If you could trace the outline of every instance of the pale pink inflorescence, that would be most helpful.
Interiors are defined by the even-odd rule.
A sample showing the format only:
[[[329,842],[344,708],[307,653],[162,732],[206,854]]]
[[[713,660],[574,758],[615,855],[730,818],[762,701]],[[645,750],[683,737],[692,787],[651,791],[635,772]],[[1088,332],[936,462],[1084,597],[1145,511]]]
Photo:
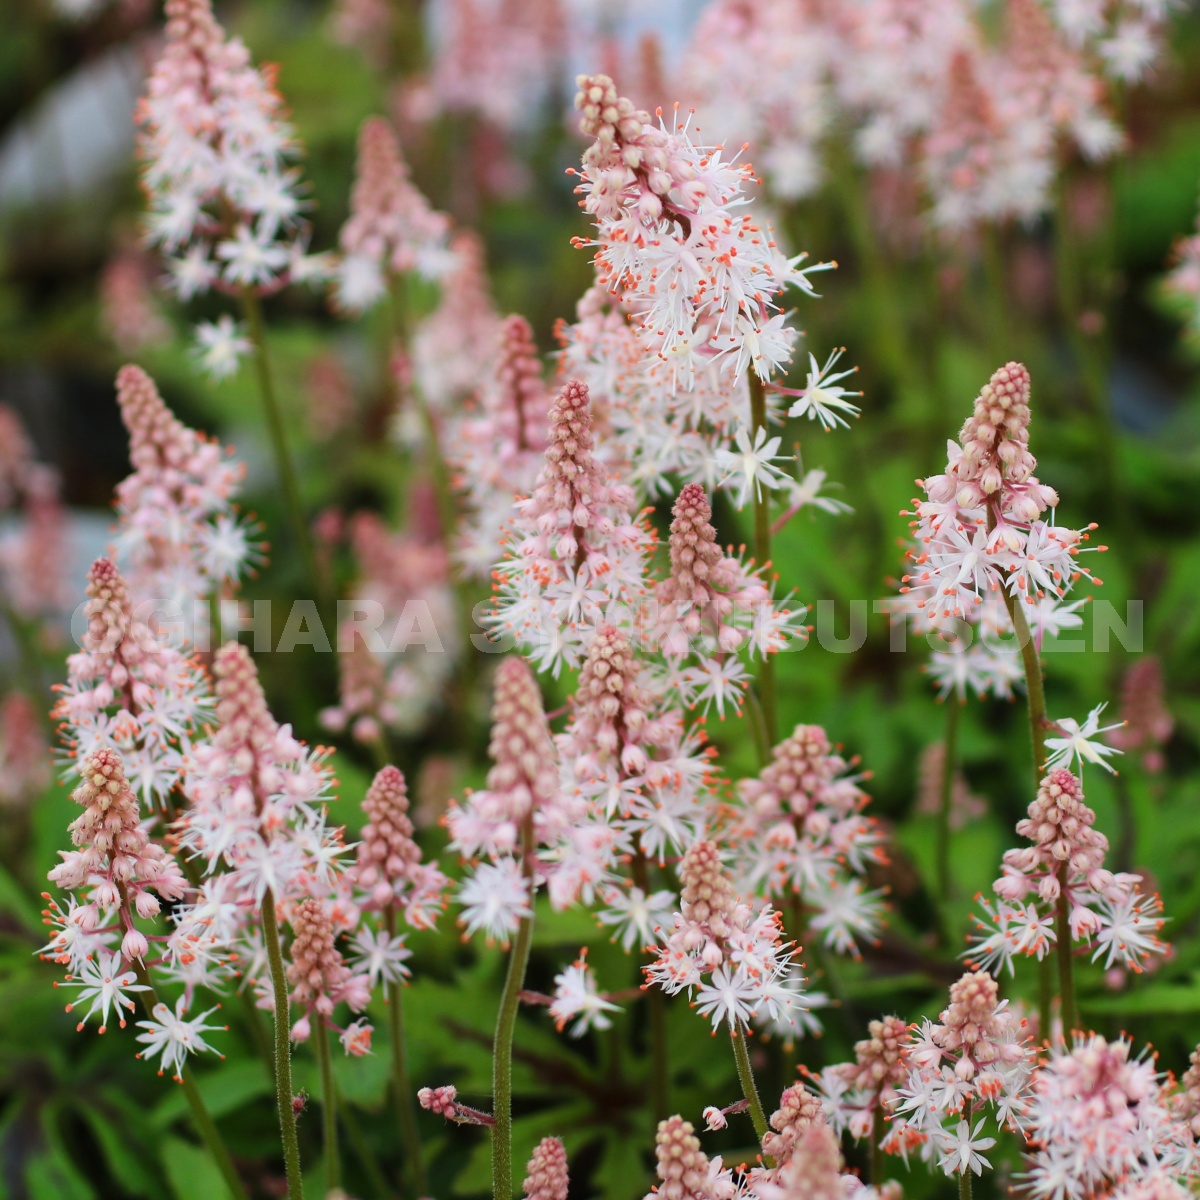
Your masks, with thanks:
[[[261,556],[261,548],[252,540],[250,527],[238,516],[235,501],[246,471],[243,464],[232,459],[220,445],[182,424],[164,403],[152,378],[136,365],[123,366],[116,377],[118,406],[129,435],[133,472],[116,487],[116,503],[119,521],[115,543],[118,559],[129,563],[129,582],[137,597],[178,604],[190,626],[203,619],[203,604],[211,594],[228,592]]]
[[[412,181],[394,130],[382,117],[368,117],[360,129],[355,179],[350,202],[350,215],[339,235],[341,258],[337,267],[336,290],[338,305],[353,313],[369,309],[387,295],[390,283],[398,277],[412,272],[435,279],[451,264],[446,248],[450,219],[433,210]]]
[[[527,130],[560,72],[567,46],[566,7],[561,0],[446,0],[440,18],[431,71],[423,86],[423,104],[429,116],[441,113],[464,113],[483,123],[475,145],[488,144],[486,133],[522,134]],[[474,172],[486,171],[486,160],[472,162]]]
[[[394,908],[403,913],[406,922],[415,928],[431,928],[444,905],[444,892],[449,882],[435,866],[422,863],[421,851],[414,838],[405,778],[398,768],[388,765],[378,772],[367,792],[362,805],[367,821],[360,835],[356,864],[349,873],[353,884],[367,894],[361,906],[384,910]]]
[[[632,515],[633,490],[613,478],[595,455],[594,421],[587,385],[569,379],[551,406],[543,463],[531,496],[517,503],[506,560],[496,568],[497,602],[492,621],[516,637],[519,648],[541,669],[578,666],[596,628],[604,621],[605,611],[621,605],[629,633],[641,621],[651,540],[643,520]]]
[[[308,896],[294,909],[291,919],[294,934],[286,976],[291,987],[290,1002],[302,1011],[292,1030],[293,1040],[302,1041],[310,1037],[312,1017],[331,1025],[335,1006],[344,1000],[354,1012],[364,1009],[371,996],[367,976],[354,973],[345,963],[335,943],[334,927],[322,901]],[[364,1054],[360,1038],[369,1049],[369,1034],[365,1025],[356,1030],[358,1037],[346,1044],[347,1053]]]
[[[605,622],[594,633],[580,674],[568,728],[556,738],[561,760],[568,765],[579,815],[566,827],[566,843],[557,850],[561,865],[551,879],[551,894],[560,904],[588,898],[596,888],[612,907],[600,914],[602,921],[623,926],[626,945],[646,945],[654,937],[654,921],[644,889],[636,883],[626,892],[626,850],[632,846],[644,857],[663,863],[667,854],[681,852],[697,837],[706,820],[710,798],[709,748],[704,745],[703,731],[688,731],[678,700],[637,654],[626,631]],[[659,915],[666,916],[672,896],[663,892]]]
[[[779,251],[770,227],[758,224],[739,204],[754,175],[748,164],[723,161],[720,147],[697,147],[682,125],[668,129],[619,94],[609,76],[579,76],[576,99],[582,133],[595,140],[584,153],[580,187],[581,205],[597,222],[596,248],[597,281],[617,293],[647,336],[653,352],[672,360],[673,372],[687,390],[712,358],[727,355],[730,386],[750,367],[765,381],[788,362],[796,335],[778,309],[778,297],[789,284],[813,295],[808,273]]]
[[[528,914],[538,879],[534,854],[539,846],[553,846],[562,835],[568,815],[558,785],[558,763],[536,680],[523,660],[511,656],[504,659],[496,670],[489,753],[493,761],[484,790],[470,793],[463,805],[453,804],[445,819],[455,849],[472,858],[485,854],[491,861],[480,865],[460,890],[459,901],[465,908],[461,919],[469,934],[483,928],[488,936],[507,939],[516,929],[520,920]]]
[[[1178,1115],[1188,1123],[1194,1137],[1200,1137],[1200,1047],[1196,1047],[1189,1056],[1189,1066],[1182,1076],[1181,1087],[1174,1100]]]
[[[1141,751],[1144,768],[1152,772],[1162,771],[1164,764],[1163,747],[1174,731],[1174,719],[1166,703],[1162,663],[1156,656],[1148,655],[1138,659],[1127,670],[1122,682],[1120,702],[1120,713],[1125,722],[1124,727],[1113,730],[1108,739],[1109,743],[1127,753]]]
[[[779,916],[767,905],[749,905],[737,895],[714,842],[702,838],[691,844],[678,867],[681,884],[680,908],[670,928],[657,931],[664,944],[654,947],[655,961],[643,970],[649,984],[662,987],[669,995],[687,990],[700,1014],[710,1018],[714,1030],[724,1021],[738,1037],[760,1011],[773,1018],[796,1003],[803,1007],[803,998],[786,986],[795,949],[782,941]]]
[[[957,442],[949,442],[946,472],[918,481],[926,496],[915,500],[915,545],[895,609],[913,619],[915,632],[941,635],[945,648],[934,653],[931,671],[943,693],[1009,696],[1022,671],[1012,636],[962,638],[961,621],[980,627],[986,634],[1011,635],[1012,624],[1004,602],[1005,595],[1020,600],[1038,647],[1046,637],[1080,625],[1079,603],[1062,603],[1080,577],[1099,583],[1079,560],[1092,528],[1072,529],[1052,523],[1058,495],[1035,476],[1036,462],[1029,447],[1030,376],[1023,364],[1011,362],[995,371],[980,393]]]
[[[769,1118],[769,1130],[762,1139],[763,1153],[775,1162],[775,1179],[779,1169],[790,1161],[798,1143],[808,1128],[813,1125],[823,1125],[827,1122],[820,1099],[803,1084],[798,1082],[787,1087],[781,1094],[778,1107]]]
[[[388,698],[385,669],[382,659],[371,651],[361,632],[355,629],[350,648],[338,656],[339,688],[339,703],[321,711],[320,718],[322,726],[336,733],[348,729],[355,740],[366,744],[379,743],[385,726],[393,724],[398,716],[396,705]]]
[[[529,1160],[526,1177],[523,1184],[524,1200],[567,1200],[569,1182],[566,1152],[560,1139],[548,1136],[540,1141]]]
[[[543,459],[550,399],[529,322],[515,313],[504,319],[493,361],[480,388],[475,405],[453,424],[447,450],[467,511],[461,527],[457,554],[464,568],[474,576],[487,577],[501,555],[515,500],[531,492]]]
[[[598,771],[607,760],[620,763],[620,770],[631,775],[643,774],[647,763],[645,746],[655,733],[648,725],[651,699],[638,684],[639,667],[628,639],[620,630],[610,625],[601,625],[595,633],[579,676],[571,734],[572,743],[579,754],[593,760]]]
[[[44,792],[51,782],[50,751],[41,722],[41,714],[26,693],[14,690],[9,692],[0,703],[0,809],[16,810],[24,807]]]
[[[869,1022],[868,1037],[855,1044],[855,1061],[828,1066],[819,1076],[820,1084],[826,1095],[834,1123],[839,1131],[846,1130],[857,1140],[873,1139],[876,1121],[883,1115],[890,1115],[900,1101],[900,1090],[909,1080],[909,1044],[911,1027],[898,1017],[890,1016]],[[893,1143],[893,1148],[907,1148],[907,1142],[902,1138]]]
[[[936,1023],[926,1020],[909,1033],[898,1060],[887,1065],[885,1051],[877,1056],[889,1076],[907,1066],[907,1080],[885,1086],[883,1092],[894,1115],[882,1144],[886,1151],[903,1154],[918,1146],[923,1159],[936,1162],[947,1175],[982,1172],[990,1164],[984,1153],[996,1143],[994,1137],[982,1136],[991,1110],[997,1124],[1015,1126],[1025,1108],[1034,1055],[1025,1034],[1024,1023],[999,997],[996,982],[984,971],[965,974],[950,988],[950,1003]],[[841,1128],[854,1117],[841,1105],[838,1083],[828,1077],[839,1069],[832,1068],[823,1073],[823,1084],[835,1111],[834,1124]]]
[[[981,902],[993,925],[978,921],[981,931],[965,956],[981,965],[1011,965],[1017,953],[1044,957],[1048,944],[1056,935],[1049,929],[1058,906],[1065,905],[1072,939],[1093,950],[1093,960],[1104,958],[1106,968],[1118,963],[1139,972],[1147,959],[1167,951],[1158,934],[1164,925],[1160,898],[1140,892],[1141,875],[1110,871],[1104,866],[1108,839],[1094,828],[1096,814],[1085,802],[1080,780],[1064,767],[1048,770],[1026,815],[1015,829],[1033,844],[1004,852],[1002,876],[992,885],[997,898],[994,912],[989,901]]]
[[[305,256],[297,173],[288,163],[299,152],[270,69],[256,70],[241,39],[228,37],[213,16],[210,0],[167,0],[166,44],[150,75],[137,115],[144,185],[149,197],[148,237],[167,256],[174,289],[183,300],[215,287],[234,292],[244,287],[273,291],[296,279],[313,277],[320,268]]]
[[[130,960],[143,958],[149,949],[145,936],[134,927],[134,915],[149,919],[160,911],[160,899],[176,900],[183,896],[186,884],[174,858],[159,845],[151,841],[141,824],[138,800],[125,776],[120,755],[112,748],[101,748],[88,755],[79,766],[80,781],[71,798],[86,810],[69,827],[75,850],[60,853],[63,861],[49,873],[50,881],[71,892],[86,889],[86,902],[73,910],[71,920],[85,931],[101,926],[103,914],[117,914],[123,929],[122,954]]]
[[[206,677],[200,667],[160,634],[154,632],[139,615],[123,578],[112,560],[100,558],[90,566],[84,612],[88,622],[80,650],[68,657],[68,677],[53,713],[61,722],[61,734],[70,752],[82,759],[100,747],[111,746],[120,751],[129,777],[145,799],[162,801],[179,781],[185,755],[213,704]]]
[[[675,501],[669,539],[670,574],[656,586],[655,597],[658,609],[654,634],[661,652],[679,661],[692,654],[697,662],[682,669],[677,677],[685,703],[703,702],[706,710],[714,704],[722,718],[729,702],[740,710],[741,697],[748,680],[745,670],[732,655],[743,647],[763,657],[784,647],[790,638],[804,636],[804,629],[796,624],[800,615],[773,608],[771,591],[756,570],[751,570],[731,551],[727,554],[717,543],[710,501],[700,483],[686,484]]]
[[[168,341],[171,335],[171,329],[156,305],[151,290],[151,264],[148,255],[131,246],[117,249],[105,266],[98,282],[102,321],[111,340],[122,354],[133,354],[146,347]]]
[[[1033,1195],[1078,1200],[1086,1198],[1179,1196],[1180,1186],[1195,1173],[1197,1158],[1196,1139],[1184,1115],[1175,1110],[1150,1057],[1131,1058],[1131,1044],[1124,1038],[1110,1042],[1095,1034],[1078,1036],[1070,1047],[1057,1049],[1033,1079],[1026,1131],[1035,1149],[1028,1177]]]
[[[348,645],[344,640],[339,649],[354,653],[338,655],[344,672],[342,702],[321,715],[327,727],[336,730],[349,727],[358,736],[373,734],[378,726],[403,732],[420,730],[443,695],[445,684],[459,651],[459,628],[454,616],[454,598],[449,579],[449,560],[444,548],[413,531],[393,532],[376,512],[357,512],[350,522],[350,541],[360,574],[350,596],[362,612],[381,611],[381,620],[370,619],[368,628],[352,628]],[[376,672],[362,663],[347,662],[359,652],[354,643],[360,639],[377,659],[385,675],[381,693]]]
[[[483,244],[476,233],[464,230],[456,233],[450,243],[452,263],[440,282],[440,298],[437,306],[415,329],[412,340],[414,376],[419,393],[426,404],[438,412],[452,412],[488,384],[493,369],[495,348],[500,335],[501,321],[489,293]],[[420,436],[424,431],[412,430],[410,437]]]
[[[735,1192],[728,1171],[723,1171],[720,1158],[710,1160],[704,1153],[691,1123],[676,1115],[659,1122],[655,1140],[655,1152],[659,1184],[645,1200],[726,1200]]]
[[[917,795],[915,809],[921,814],[934,815],[940,813],[942,801],[941,793],[945,760],[945,742],[935,742],[929,744],[922,753],[918,766]],[[950,828],[957,830],[982,817],[987,810],[986,800],[972,792],[963,770],[956,767],[952,776],[949,815]]]
[[[775,1182],[759,1186],[755,1191],[760,1200],[844,1200],[856,1181],[842,1176],[842,1160],[837,1138],[832,1129],[823,1122],[812,1122],[800,1130],[787,1161],[776,1173]]]
[[[17,411],[0,403],[0,515],[11,509],[18,515],[0,538],[0,588],[16,614],[39,625],[38,634],[49,644],[62,640],[56,624],[69,606],[74,583],[66,580],[64,566],[70,558],[66,541],[66,516],[61,502],[59,474],[54,468],[36,461],[32,444]]]
[[[250,958],[262,965],[253,930],[263,898],[271,891],[285,912],[308,897],[327,898],[340,886],[341,831],[328,828],[326,804],[333,784],[324,749],[311,750],[271,716],[252,657],[243,645],[230,641],[217,651],[214,661],[217,727],[208,740],[192,747],[183,788],[190,802],[178,824],[180,844],[204,863],[204,893],[191,910],[177,914],[179,935],[199,935],[213,923],[208,909],[220,899],[235,906],[221,913],[231,937],[249,939]],[[354,906],[346,900],[330,910],[344,928],[355,924]]]
[[[733,838],[735,871],[749,889],[781,901],[799,891],[813,914],[808,924],[836,952],[857,955],[857,941],[875,939],[882,922],[882,893],[863,886],[869,866],[887,861],[876,821],[862,812],[869,798],[858,785],[862,777],[850,774],[850,764],[834,750],[822,726],[800,725],[773,749],[772,760],[758,776],[740,781],[740,803],[734,813]]]

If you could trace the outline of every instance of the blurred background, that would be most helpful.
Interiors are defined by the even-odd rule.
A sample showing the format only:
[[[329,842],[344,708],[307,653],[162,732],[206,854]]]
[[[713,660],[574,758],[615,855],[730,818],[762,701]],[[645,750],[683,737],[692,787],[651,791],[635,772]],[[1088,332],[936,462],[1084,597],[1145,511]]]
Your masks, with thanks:
[[[494,310],[527,316],[551,376],[557,331],[593,278],[569,170],[584,149],[570,108],[577,71],[607,71],[638,105],[695,107],[700,130],[749,147],[764,180],[761,198],[787,251],[838,262],[796,314],[817,359],[845,345],[864,411],[848,432],[789,426],[787,440],[851,512],[801,511],[776,540],[780,579],[845,637],[867,613],[861,648],[847,655],[815,639],[780,663],[781,727],[815,720],[871,773],[867,788],[896,848],[875,883],[891,890],[890,930],[864,963],[842,965],[825,1039],[800,1043],[798,1058],[813,1068],[844,1058],[866,1021],[884,1011],[935,1012],[956,967],[937,939],[928,764],[945,722],[919,641],[892,653],[886,618],[870,610],[901,574],[913,480],[936,471],[982,384],[1003,361],[1023,360],[1033,373],[1033,449],[1067,526],[1098,522],[1104,601],[1141,603],[1140,641],[1046,658],[1050,714],[1080,719],[1099,702],[1152,728],[1111,779],[1090,771],[1088,796],[1124,867],[1141,870],[1163,894],[1175,956],[1139,980],[1084,969],[1083,1014],[1092,1025],[1152,1043],[1178,1072],[1200,1031],[1200,250],[1192,247],[1200,182],[1200,14],[1194,5],[1092,4],[1109,26],[1076,37],[1051,3],[1114,135],[1063,126],[1008,179],[1011,193],[964,212],[960,173],[1011,149],[1007,113],[987,97],[983,67],[1033,52],[1013,23],[1036,4],[959,3],[984,45],[973,82],[954,75],[951,50],[923,33],[931,113],[877,154],[879,97],[855,98],[853,79],[883,89],[889,47],[829,42],[830,8],[822,3],[624,5],[616,0],[231,0],[216,11],[258,62],[271,62],[302,144],[312,251],[332,250],[348,212],[358,126],[372,113],[392,120],[416,182],[434,206],[480,236]],[[171,1087],[133,1059],[128,1039],[76,1035],[40,962],[39,894],[72,815],[48,717],[89,562],[107,545],[113,488],[130,470],[112,379],[124,361],[143,365],[180,419],[231,444],[249,469],[244,495],[275,550],[242,598],[290,597],[297,577],[250,365],[219,383],[198,371],[191,325],[222,310],[217,299],[181,305],[160,286],[162,266],[144,246],[132,112],[161,42],[162,11],[152,0],[15,0],[0,6],[0,805],[0,1195],[18,1199],[220,1195]],[[418,535],[434,473],[381,382],[376,324],[337,316],[322,293],[292,288],[266,302],[273,358],[303,496],[340,589],[359,572],[343,528],[357,513],[377,513],[397,535]],[[569,1131],[575,1195],[639,1196],[649,1184],[644,1096],[616,1050],[588,1038],[567,1048],[537,1012],[521,1018],[517,1158],[545,1128]],[[447,921],[444,935],[417,941],[411,1014],[415,1079],[486,1097],[498,954],[460,946]],[[974,892],[989,884],[1028,800],[1025,706],[991,699],[969,704],[960,729],[964,826],[955,832],[954,900],[940,917],[961,934]],[[445,844],[435,821],[448,800],[485,770],[487,691],[467,668],[439,683],[389,739],[414,787],[429,849]],[[372,763],[365,749],[319,722],[339,692],[335,656],[302,652],[259,660],[274,711],[310,740],[331,740],[351,837]],[[266,1074],[241,1060],[201,1078],[238,1158],[261,1165],[261,1194],[278,1186]],[[384,1062],[338,1063],[359,1160],[348,1182],[357,1195],[383,1195],[364,1162],[388,1162]],[[676,1103],[694,1119],[733,1072],[686,1009],[675,1006]],[[438,1196],[486,1190],[486,1139],[422,1115]],[[530,986],[541,989],[594,931],[582,916],[540,923]],[[708,723],[731,777],[756,769],[742,721]],[[747,540],[750,518],[726,505],[717,509],[722,538]],[[634,977],[617,950],[592,957],[600,976]],[[30,486],[11,487],[14,462],[37,464]],[[931,1196],[938,1185],[917,1171],[905,1188]],[[549,680],[548,710],[566,701],[567,683]],[[642,1033],[632,1020],[622,1034],[636,1051]],[[901,1],[873,8],[898,21]],[[231,1019],[231,1044],[251,1034]],[[1091,605],[1080,640],[1092,646]]]

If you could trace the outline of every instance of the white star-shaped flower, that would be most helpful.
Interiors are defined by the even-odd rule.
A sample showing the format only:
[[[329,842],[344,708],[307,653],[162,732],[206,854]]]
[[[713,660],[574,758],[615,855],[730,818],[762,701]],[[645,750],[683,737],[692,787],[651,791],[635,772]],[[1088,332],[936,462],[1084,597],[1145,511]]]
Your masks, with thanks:
[[[1119,722],[1103,727],[1099,727],[1099,718],[1108,703],[1102,703],[1091,711],[1082,726],[1072,718],[1060,719],[1054,723],[1066,736],[1046,738],[1045,745],[1050,754],[1046,761],[1046,769],[1063,766],[1075,760],[1081,774],[1085,760],[1101,766],[1112,774],[1116,774],[1115,768],[1106,760],[1109,756],[1124,753],[1119,749],[1094,740],[1100,734],[1123,727],[1126,722]]]

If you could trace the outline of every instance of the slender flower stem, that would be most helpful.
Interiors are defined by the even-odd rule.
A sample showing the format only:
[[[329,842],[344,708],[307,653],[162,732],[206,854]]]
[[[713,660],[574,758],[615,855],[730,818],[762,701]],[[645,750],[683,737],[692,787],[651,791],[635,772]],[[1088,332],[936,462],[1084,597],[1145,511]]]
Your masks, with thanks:
[[[1045,759],[1046,708],[1042,673],[1037,649],[1019,597],[1010,595],[1006,591],[1005,600],[1021,654],[1025,677],[1033,756],[1033,780],[1035,793],[1040,785]]]
[[[1056,915],[1057,956],[1062,1025],[1064,1040],[1068,1040],[1077,1026],[1077,1018],[1071,949],[1072,941],[1067,890],[1068,863],[1064,862],[1060,867],[1058,875],[1060,891]]]
[[[763,710],[755,689],[752,685],[746,692],[746,713],[760,768],[765,768],[771,762],[771,747],[767,738]]]
[[[333,1075],[327,1027],[324,1019],[318,1015],[314,1023],[313,1034],[321,1082],[321,1089],[325,1184],[326,1194],[331,1193],[340,1186],[340,1159],[338,1141],[337,1093]]]
[[[245,287],[241,292],[243,309],[254,350],[254,355],[264,409],[271,437],[282,494],[297,545],[301,553],[308,576],[315,587],[319,584],[311,540],[301,504],[295,473],[287,442],[281,411],[277,399],[267,350],[265,328],[260,300],[251,288]]]
[[[959,1173],[958,1187],[960,1200],[971,1200],[973,1183],[970,1168],[962,1167]],[[971,1124],[972,1104],[969,1097],[965,1103],[962,1115],[969,1129]]]
[[[1054,987],[1052,958],[1048,954],[1038,962],[1039,972],[1039,1042],[1051,1045],[1052,1006]]]
[[[655,1127],[670,1115],[670,1084],[666,1024],[666,997],[660,988],[652,987],[645,992],[649,1023],[650,1061],[650,1098],[651,1116]],[[649,865],[645,855],[639,851],[633,858],[632,870],[635,883],[647,897],[650,893]]]
[[[268,889],[262,902],[263,932],[273,988],[275,1033],[274,1066],[276,1097],[287,1180],[287,1200],[303,1200],[304,1193],[294,1107],[291,1067],[289,1000],[273,893]]]
[[[756,1085],[748,1053],[745,1030],[731,1030],[731,1039],[739,1076],[744,1096],[747,1102],[756,1133],[760,1142],[768,1131],[768,1126]]]
[[[415,1195],[424,1196],[427,1190],[425,1173],[413,1102],[413,1092],[409,1076],[403,1018],[403,983],[395,981],[387,985],[394,1093],[397,1119],[406,1160],[402,1173]],[[385,911],[385,927],[389,936],[394,936],[396,923],[394,910],[390,905]]]
[[[884,1179],[883,1152],[881,1146],[885,1133],[885,1115],[882,1103],[877,1103],[873,1113],[872,1122],[870,1154],[870,1174],[869,1178],[871,1186],[880,1192]]]
[[[957,752],[959,717],[962,704],[952,697],[946,700],[944,751],[940,787],[940,800],[938,816],[936,860],[937,880],[939,898],[943,905],[949,901],[951,889],[950,868],[950,821],[954,782],[957,765]]]
[[[338,1114],[351,1151],[370,1181],[371,1194],[382,1200],[392,1200],[395,1194],[390,1184],[384,1175],[375,1153],[364,1137],[362,1129],[354,1113],[353,1107],[345,1101],[344,1095],[339,1093]]]
[[[524,821],[522,838],[523,868],[529,891],[530,915],[520,920],[511,954],[495,1032],[493,1062],[493,1094],[494,1124],[492,1128],[492,1160],[493,1200],[513,1200],[511,1087],[512,1083],[512,1048],[519,1003],[532,942],[534,891],[534,839],[532,813]]]
[[[180,1067],[179,1077],[191,1114],[196,1129],[218,1168],[233,1200],[248,1200],[248,1195],[238,1175],[228,1151],[189,1070],[185,1067]],[[139,982],[146,990],[138,994],[148,1018],[154,1019],[153,1009],[160,1002],[144,963],[134,959],[133,968]]]
[[[1040,786],[1045,759],[1046,706],[1041,668],[1036,646],[1023,610],[1021,598],[1006,594],[1006,603],[1020,649],[1025,673],[1033,753],[1033,780],[1035,793]],[[1056,913],[1057,957],[1061,1011],[1065,1035],[1070,1032],[1076,1020],[1071,947],[1072,942],[1066,893],[1064,868],[1060,873],[1060,893]],[[1044,1014],[1043,1036],[1049,1040],[1051,1030]],[[1044,995],[1041,1008],[1048,1008]],[[1047,977],[1043,974],[1043,992]]]
[[[757,686],[761,707],[763,729],[768,747],[774,746],[777,741],[777,715],[774,656],[765,653],[759,672]],[[756,483],[754,502],[754,551],[757,564],[765,573],[769,567],[771,552],[771,525],[769,505],[769,492]],[[767,425],[765,391],[762,381],[751,368],[748,372],[751,412],[752,436],[761,428],[765,430]]]
[[[971,1200],[972,1194],[972,1176],[970,1170],[964,1170],[960,1172],[958,1180],[958,1191],[960,1200]]]

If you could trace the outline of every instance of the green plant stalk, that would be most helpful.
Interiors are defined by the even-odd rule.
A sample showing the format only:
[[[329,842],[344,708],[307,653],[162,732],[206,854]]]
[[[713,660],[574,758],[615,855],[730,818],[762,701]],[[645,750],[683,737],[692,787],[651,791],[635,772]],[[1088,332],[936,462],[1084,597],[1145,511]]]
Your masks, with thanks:
[[[941,776],[936,849],[936,867],[939,898],[943,906],[949,901],[951,889],[950,866],[950,826],[954,779],[957,767],[957,753],[959,718],[962,705],[953,697],[948,697],[944,738],[944,753]]]
[[[746,691],[746,714],[760,768],[764,768],[769,765],[771,758],[771,748],[767,738],[762,707],[754,687],[752,686]]]
[[[971,1200],[973,1183],[971,1170],[967,1169],[962,1169],[959,1174],[958,1187],[960,1200]],[[963,1118],[970,1129],[972,1105],[970,1098],[965,1101],[963,1112]]]
[[[756,1085],[746,1045],[746,1030],[731,1030],[731,1040],[739,1077],[744,1097],[747,1102],[756,1133],[760,1143],[768,1131],[768,1126]],[[767,1165],[771,1165],[770,1160],[766,1158]]]
[[[529,889],[530,915],[520,920],[511,953],[495,1031],[493,1061],[493,1096],[494,1124],[491,1129],[493,1200],[512,1200],[513,1190],[512,1157],[512,1051],[516,1020],[532,941],[534,893],[534,842],[532,813],[525,819],[522,836],[523,870]]]
[[[1014,629],[1021,655],[1027,691],[1027,702],[1032,744],[1034,793],[1040,786],[1045,754],[1046,708],[1042,673],[1036,646],[1022,606],[1021,597],[1009,595],[1005,590],[1005,601]]]
[[[1033,756],[1033,781],[1035,794],[1040,787],[1045,758],[1046,705],[1041,667],[1036,647],[1019,597],[1010,595],[1006,591],[1005,600],[1019,645],[1025,674]],[[1075,1007],[1070,925],[1065,888],[1061,888],[1056,913],[1056,950],[1061,1014],[1065,1033],[1069,1033],[1075,1022]],[[1049,1040],[1050,1028],[1047,1022],[1042,1035]],[[1047,1008],[1046,998],[1043,994],[1040,1008]],[[1047,976],[1043,974],[1043,992]]]
[[[239,1177],[226,1147],[189,1070],[185,1067],[180,1067],[179,1077],[195,1127],[217,1166],[232,1197],[236,1200],[248,1200],[248,1195]],[[139,993],[142,1006],[148,1018],[154,1019],[153,1011],[159,1000],[144,963],[139,960],[133,960],[133,968],[139,982],[146,990]]]
[[[263,930],[273,989],[275,1038],[274,1067],[276,1098],[287,1181],[287,1200],[303,1200],[304,1193],[294,1107],[291,1068],[289,1001],[273,893],[268,889],[262,902]]]
[[[284,502],[298,547],[310,582],[321,591],[311,540],[300,499],[295,472],[288,446],[281,412],[277,398],[267,350],[265,328],[260,300],[250,287],[244,287],[241,294],[243,309],[253,346],[260,391],[271,439]]]
[[[408,1072],[407,1051],[403,1019],[402,982],[394,981],[387,985],[393,1080],[397,1119],[406,1160],[403,1172],[416,1195],[424,1195],[427,1190],[425,1173],[412,1099],[413,1094]],[[393,907],[389,905],[385,912],[385,927],[390,937],[395,935],[396,921]]]
[[[774,655],[765,654],[759,670],[757,685],[761,709],[763,730],[768,749],[777,743],[777,714]],[[760,487],[756,480],[754,502],[754,551],[757,564],[766,575],[771,554],[769,491]],[[751,367],[748,372],[751,412],[752,438],[758,429],[767,427],[765,392],[763,383]]]
[[[1058,875],[1060,891],[1056,914],[1057,956],[1061,1013],[1064,1041],[1068,1041],[1078,1024],[1073,974],[1073,963],[1071,951],[1072,941],[1067,893],[1068,864],[1064,862],[1060,867]]]
[[[1052,1004],[1054,989],[1052,957],[1048,954],[1038,961],[1039,975],[1038,979],[1039,985],[1038,1004],[1040,1040],[1048,1046],[1051,1042]]]
[[[321,1082],[321,1090],[325,1186],[326,1195],[339,1188],[341,1174],[338,1141],[337,1093],[333,1075],[327,1026],[324,1019],[318,1013],[312,1030]]]
[[[666,996],[659,987],[650,987],[645,993],[649,1023],[650,1063],[650,1102],[652,1118],[655,1126],[670,1115],[670,1084],[666,1024]],[[644,854],[639,851],[633,857],[632,872],[635,883],[645,895],[650,895],[649,864]]]
[[[363,1132],[351,1105],[347,1103],[344,1094],[338,1092],[338,1115],[350,1149],[370,1181],[371,1194],[382,1200],[392,1200],[395,1193],[382,1171],[375,1153],[364,1137]]]
[[[885,1116],[882,1103],[877,1103],[873,1113],[872,1122],[870,1154],[870,1171],[869,1182],[877,1191],[881,1190],[884,1180],[884,1159],[881,1144],[885,1134]]]

